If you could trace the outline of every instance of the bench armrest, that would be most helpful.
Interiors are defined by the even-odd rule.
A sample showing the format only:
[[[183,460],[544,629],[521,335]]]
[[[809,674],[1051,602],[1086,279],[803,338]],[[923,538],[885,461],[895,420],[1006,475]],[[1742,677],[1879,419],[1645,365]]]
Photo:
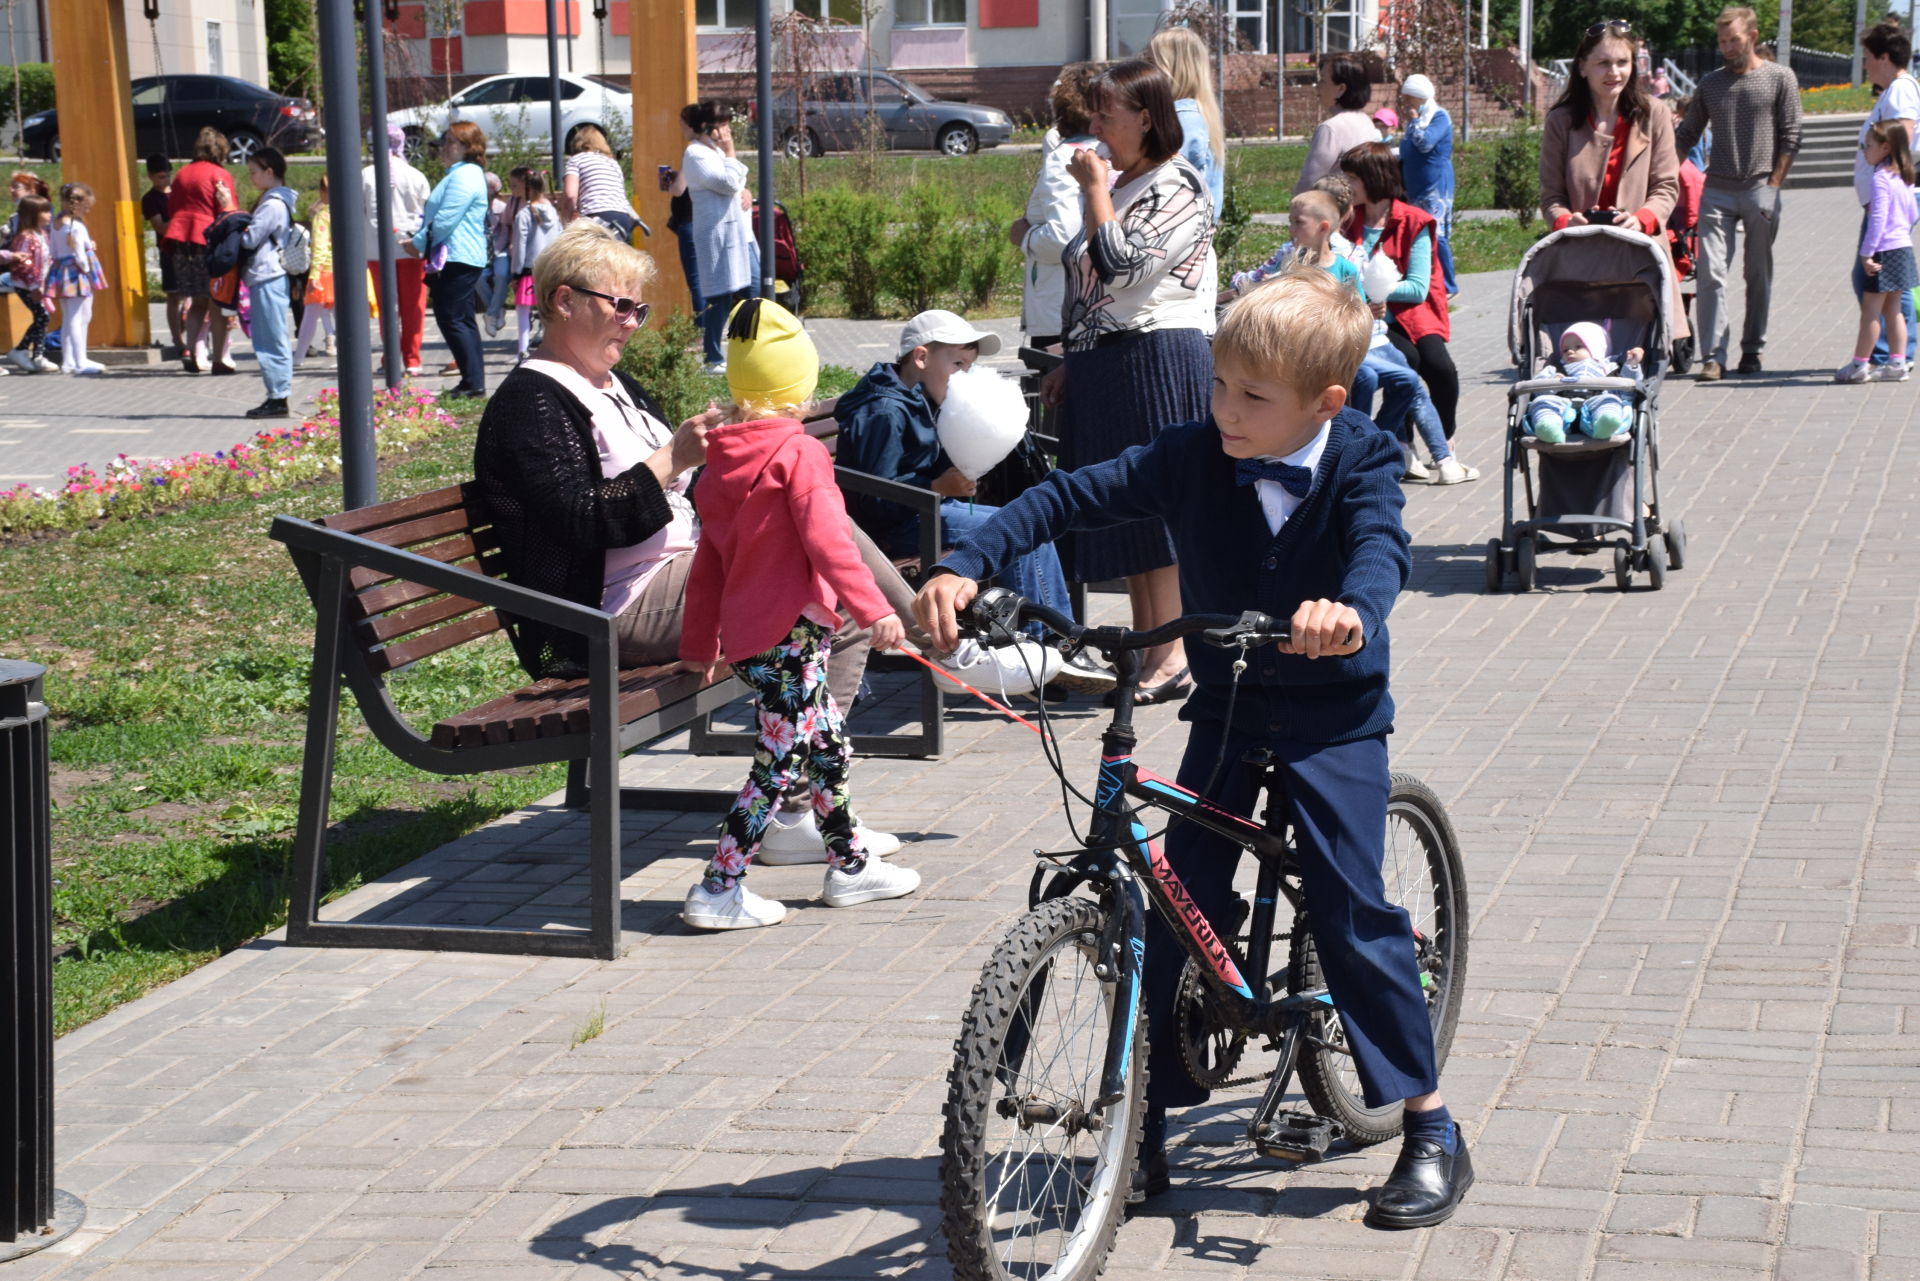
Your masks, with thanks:
[[[338,561],[347,566],[374,569],[403,580],[471,599],[483,605],[590,638],[604,637],[611,616],[602,611],[551,596],[476,571],[452,565],[286,515],[278,515],[272,522],[269,536],[296,551]]]

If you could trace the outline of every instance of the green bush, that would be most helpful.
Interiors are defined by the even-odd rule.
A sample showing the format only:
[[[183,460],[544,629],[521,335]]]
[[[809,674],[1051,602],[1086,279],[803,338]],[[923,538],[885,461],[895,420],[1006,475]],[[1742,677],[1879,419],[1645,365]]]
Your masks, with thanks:
[[[642,328],[632,334],[618,367],[639,382],[658,402],[673,426],[704,410],[710,401],[726,403],[727,395],[724,379],[706,372],[702,357],[700,329],[690,315],[676,312],[661,328]]]
[[[1235,168],[1229,168],[1223,192],[1222,207],[1214,229],[1213,246],[1218,262],[1225,263],[1231,259],[1242,237],[1251,223],[1252,211],[1246,208],[1240,196],[1240,182]]]
[[[899,302],[910,315],[935,307],[943,294],[955,291],[966,276],[974,231],[955,198],[945,186],[932,183],[916,183],[906,191],[899,223],[890,229],[881,257],[882,291]]]
[[[1529,225],[1538,209],[1540,197],[1539,169],[1540,161],[1540,136],[1537,131],[1529,129],[1509,133],[1496,144],[1492,167],[1492,193],[1494,206],[1512,211],[1523,227]]]
[[[965,266],[963,290],[968,306],[976,308],[985,307],[1001,284],[1018,278],[1023,268],[1023,256],[1007,235],[1007,228],[1021,213],[1012,203],[1002,199],[986,198],[976,206],[972,229],[968,237],[971,242]]]
[[[12,68],[0,67],[0,129],[12,122],[13,116],[16,72],[23,116],[28,117],[56,106],[53,70],[49,63],[24,63]]]
[[[890,207],[883,198],[842,184],[819,189],[793,204],[792,214],[798,249],[816,291],[823,284],[839,284],[850,315],[860,318],[878,315],[881,277],[881,252],[885,244]]]

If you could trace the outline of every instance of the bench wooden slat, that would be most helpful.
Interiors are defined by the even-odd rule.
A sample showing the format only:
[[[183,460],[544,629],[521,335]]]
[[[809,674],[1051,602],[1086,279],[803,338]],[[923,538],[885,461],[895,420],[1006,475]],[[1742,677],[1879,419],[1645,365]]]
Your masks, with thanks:
[[[589,732],[591,725],[587,679],[540,681],[438,722],[432,730],[432,742],[443,747],[468,747],[490,743],[565,736]],[[704,685],[698,676],[663,666],[630,669],[620,674],[618,703],[620,720],[624,724],[694,695]]]
[[[472,536],[465,536],[407,549],[415,554],[452,565],[470,558],[477,558],[491,547],[484,547]],[[352,586],[358,591],[391,581],[393,576],[382,571],[359,567],[352,570]]]
[[[489,610],[482,614],[473,614],[459,621],[435,629],[413,639],[367,653],[367,661],[374,671],[385,673],[502,629],[502,624],[496,612]]]
[[[348,602],[350,616],[355,619],[373,617],[440,594],[440,589],[406,581],[387,579],[386,585],[369,588],[360,592]],[[504,564],[500,552],[490,551],[473,560],[452,562],[455,566],[494,577],[504,577]]]
[[[356,633],[369,645],[388,642],[487,607],[465,597],[443,595],[426,603],[384,613],[356,623]]]
[[[471,535],[474,531],[474,520],[464,507],[449,511],[435,513],[413,520],[388,525],[364,532],[360,536],[374,542],[393,547],[406,548],[450,535]]]
[[[457,485],[406,498],[324,517],[317,522],[327,528],[372,538],[368,532],[426,515],[453,510],[465,511],[466,497],[464,486]]]

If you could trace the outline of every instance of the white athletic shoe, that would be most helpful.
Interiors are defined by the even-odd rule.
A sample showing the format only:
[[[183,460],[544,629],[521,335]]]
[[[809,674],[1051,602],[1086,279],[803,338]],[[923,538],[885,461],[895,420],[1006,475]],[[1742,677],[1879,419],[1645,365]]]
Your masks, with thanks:
[[[945,659],[932,656],[934,662],[958,678],[988,694],[1006,697],[1034,692],[1059,675],[1066,662],[1056,649],[1023,639],[1009,646],[990,648],[965,639],[957,650]]]
[[[777,811],[764,834],[756,861],[766,866],[784,866],[825,863],[828,857],[825,841],[812,811],[802,811],[792,822],[782,822]],[[885,857],[898,852],[902,844],[897,836],[871,829],[862,824],[855,826],[865,852],[870,857]]]
[[[1403,454],[1405,462],[1403,480],[1409,482],[1422,483],[1430,481],[1432,473],[1425,463],[1418,458],[1409,447],[1403,446]]]
[[[716,894],[697,884],[688,892],[682,912],[683,920],[692,927],[705,930],[748,929],[776,925],[784,919],[787,910],[783,904],[763,898],[745,887],[744,882],[736,882],[733,888]]]
[[[1477,479],[1480,474],[1478,469],[1463,465],[1456,457],[1450,456],[1439,463],[1431,483],[1438,485],[1451,485]]]
[[[26,373],[40,372],[36,365],[34,358],[27,353],[18,349],[8,352],[8,359],[17,367]]]
[[[848,873],[831,866],[827,869],[823,887],[823,901],[830,907],[845,907],[878,900],[901,897],[913,893],[920,885],[919,873],[869,856],[860,872]]]
[[[33,366],[36,371],[43,373],[53,373],[60,372],[61,366],[55,362],[49,360],[42,355],[34,355],[33,360]]]
[[[1859,384],[1867,382],[1870,376],[1868,365],[1863,361],[1849,361],[1836,371],[1833,382],[1845,384]]]
[[[1911,367],[1904,360],[1896,363],[1891,361],[1882,365],[1874,366],[1870,375],[1873,381],[1901,382],[1907,381],[1910,375]]]

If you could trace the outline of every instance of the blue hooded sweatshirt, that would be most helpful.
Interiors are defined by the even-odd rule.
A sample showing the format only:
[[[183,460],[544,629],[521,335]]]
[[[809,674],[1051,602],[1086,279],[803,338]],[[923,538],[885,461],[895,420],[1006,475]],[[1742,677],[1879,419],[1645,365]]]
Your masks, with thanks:
[[[937,412],[920,387],[903,383],[893,362],[877,362],[857,385],[838,399],[834,415],[840,426],[835,462],[868,474],[926,489],[951,466],[937,438]],[[852,518],[881,548],[910,550],[917,532],[913,510],[872,496],[847,494],[847,505]]]

